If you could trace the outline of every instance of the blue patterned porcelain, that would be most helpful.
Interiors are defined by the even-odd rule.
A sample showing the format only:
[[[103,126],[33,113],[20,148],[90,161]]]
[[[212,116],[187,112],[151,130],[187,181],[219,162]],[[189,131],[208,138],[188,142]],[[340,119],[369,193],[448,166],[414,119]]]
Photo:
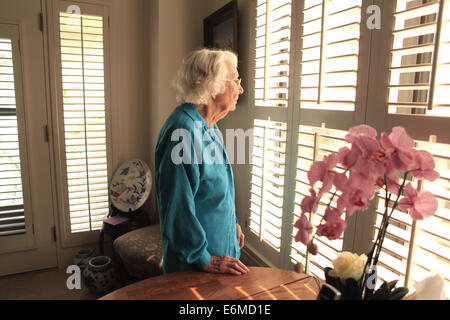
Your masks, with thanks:
[[[147,199],[150,193],[152,185],[152,177],[151,172],[148,166],[144,161],[137,159],[133,159],[122,164],[116,171],[112,179],[110,187],[110,193],[112,204],[119,210],[126,213],[135,211],[143,205]]]
[[[111,258],[104,256],[98,256],[89,260],[88,266],[83,272],[83,276],[84,282],[86,286],[91,292],[96,293],[103,293],[110,290],[114,288],[117,283],[117,277],[112,265]]]
[[[94,250],[91,248],[83,248],[79,250],[78,250],[73,259],[73,264],[79,266],[82,272],[85,268],[86,268],[90,259],[94,257]]]

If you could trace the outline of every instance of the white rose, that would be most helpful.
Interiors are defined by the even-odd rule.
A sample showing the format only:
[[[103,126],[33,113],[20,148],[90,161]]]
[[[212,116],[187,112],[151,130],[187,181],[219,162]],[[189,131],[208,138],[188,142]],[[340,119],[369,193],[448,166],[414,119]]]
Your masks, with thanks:
[[[359,256],[356,254],[349,252],[341,252],[332,262],[334,268],[331,270],[329,274],[334,277],[338,277],[344,279],[352,278],[358,281],[362,276],[367,259],[367,255],[363,254]]]

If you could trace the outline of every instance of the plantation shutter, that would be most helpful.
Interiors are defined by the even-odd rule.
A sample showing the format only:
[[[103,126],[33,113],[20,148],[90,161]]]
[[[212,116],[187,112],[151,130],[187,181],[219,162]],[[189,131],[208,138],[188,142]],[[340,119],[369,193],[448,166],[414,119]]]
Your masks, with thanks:
[[[297,160],[295,192],[294,209],[294,224],[300,217],[301,210],[300,207],[301,202],[305,196],[309,196],[311,187],[307,175],[308,171],[314,161],[321,160],[325,157],[333,153],[337,153],[340,148],[348,145],[345,140],[346,131],[312,127],[310,126],[300,126],[300,130],[298,138]],[[315,256],[308,253],[305,245],[299,242],[295,242],[294,238],[298,229],[294,228],[292,233],[291,254],[292,263],[300,262],[304,265],[307,272],[324,279],[324,275],[323,268],[332,266],[331,260],[335,258],[336,254],[343,250],[343,236],[339,239],[331,241],[324,237],[316,237],[314,242],[318,247],[318,254]],[[336,207],[337,196],[340,195],[340,191],[333,199],[334,187],[331,191],[323,196],[319,204],[317,211],[314,215],[307,213],[308,218],[314,226],[318,226],[321,222],[326,208],[329,203],[332,208]],[[339,172],[344,172],[344,168],[340,168]]]
[[[449,177],[450,163],[450,137],[448,133],[448,123],[450,100],[448,93],[450,86],[450,39],[449,35],[450,25],[450,8],[448,0],[397,0],[393,15],[395,24],[392,33],[390,76],[388,84],[388,111],[387,118],[389,126],[402,125],[415,140],[417,148],[426,150],[433,155],[436,163],[436,170],[441,174],[440,178],[433,182],[412,180],[413,186],[418,190],[431,191],[436,197],[439,204],[438,209],[434,216],[415,222],[406,211],[396,210],[391,219],[380,257],[378,272],[380,279],[385,280],[401,279],[405,285],[411,285],[429,275],[436,268],[444,278],[447,292],[449,292],[450,250],[450,213],[448,209],[450,205],[448,193],[450,189]],[[381,191],[378,201],[378,212],[375,227],[378,231],[384,209],[384,200],[385,194]],[[429,136],[429,142],[422,139]]]
[[[13,39],[3,38],[0,35],[0,237],[6,236],[17,235],[26,233],[24,205],[19,142],[18,113],[17,114],[15,81],[13,51]]]
[[[381,221],[383,190],[378,194],[365,214],[359,214],[357,218],[347,218],[348,227],[342,239],[330,242],[320,236],[315,241],[319,248],[318,256],[309,256],[304,245],[293,240],[297,230],[293,225],[299,217],[301,200],[310,194],[307,173],[313,161],[318,160],[346,145],[344,138],[350,127],[364,123],[372,126],[379,132],[390,132],[394,126],[404,126],[418,147],[433,152],[441,178],[431,183],[411,181],[420,190],[429,190],[438,197],[439,209],[435,216],[419,222],[412,221],[409,215],[399,210],[394,212],[379,263],[379,277],[384,280],[403,279],[408,286],[427,275],[436,267],[444,277],[448,288],[449,248],[449,221],[448,208],[450,136],[448,132],[449,100],[447,92],[450,87],[450,20],[450,0],[402,0],[382,3],[382,24],[394,27],[372,31],[361,17],[367,17],[369,4],[358,0],[306,0],[289,2],[291,38],[273,38],[271,27],[271,11],[284,6],[286,2],[258,1],[256,11],[254,74],[255,81],[252,118],[255,129],[251,178],[250,223],[249,243],[256,248],[254,238],[266,243],[282,256],[266,251],[260,251],[269,262],[288,268],[298,262],[304,264],[308,272],[323,278],[323,268],[330,265],[336,253],[342,250],[367,254]],[[272,196],[264,198],[265,181],[281,183],[281,175],[271,176],[274,169],[264,170],[274,164],[269,160],[274,151],[284,155],[284,184],[275,186],[283,189],[283,206],[280,211],[263,204],[275,200]],[[270,228],[280,222],[277,216],[263,213],[266,207],[272,213],[282,213],[281,250],[278,245],[277,234],[273,233],[264,240],[264,216],[270,217]],[[323,200],[311,222],[317,227],[334,189]],[[277,146],[266,139],[266,131],[281,137],[287,127],[287,139]],[[276,57],[285,53],[281,47],[271,47],[288,41],[289,45],[284,48],[290,53],[281,60]],[[278,17],[282,20],[288,17],[280,13]],[[272,143],[276,150],[268,148]]]
[[[362,0],[339,1],[319,0],[306,0],[303,11],[301,58],[301,82],[300,107],[306,109],[339,110],[353,111],[355,108],[360,32],[361,10]]]
[[[433,270],[438,270],[445,281],[445,286],[447,294],[450,292],[450,197],[449,193],[450,187],[450,145],[437,143],[416,141],[417,147],[428,151],[434,156],[436,164],[436,169],[440,174],[440,178],[432,182],[426,181],[416,182],[416,188],[432,192],[436,197],[438,201],[438,209],[434,216],[428,218],[414,223],[411,237],[413,241],[414,246],[411,253],[411,259],[408,264],[407,275],[406,279],[408,284],[414,283],[428,276]]]
[[[61,87],[64,130],[64,142],[65,148],[62,156],[65,160],[67,203],[70,220],[70,232],[74,233],[101,229],[103,217],[109,212],[108,191],[108,164],[107,151],[108,147],[106,121],[107,105],[105,95],[105,58],[104,45],[105,17],[100,15],[59,12],[59,29],[61,68]]]
[[[291,0],[276,1],[272,0],[258,1],[256,24],[255,72],[255,106],[287,108],[289,75],[290,50]]]
[[[450,79],[448,75],[450,71],[450,5],[448,0],[398,0],[392,4],[392,11],[393,27],[389,47],[391,55],[390,60],[389,77],[386,81],[388,105],[387,114],[384,120],[388,128],[401,125],[417,139],[427,141],[430,134],[437,135],[440,142],[450,143],[448,132],[448,118],[450,114],[448,91],[450,87]],[[385,77],[381,73],[379,77]]]
[[[413,186],[419,191],[431,191],[436,197],[439,204],[438,209],[434,216],[426,218],[422,221],[414,221],[407,212],[395,210],[390,220],[377,267],[377,272],[380,280],[386,281],[399,280],[406,285],[410,285],[430,275],[431,271],[438,270],[444,278],[447,291],[450,287],[449,273],[450,269],[450,198],[448,194],[450,187],[450,146],[448,145],[430,142],[416,141],[417,148],[426,150],[432,154],[436,163],[436,170],[441,174],[440,178],[432,182],[412,179]],[[385,192],[380,192],[378,199],[377,217],[375,225],[376,231],[373,241],[375,241],[381,222],[384,211],[384,204]],[[393,196],[390,201],[391,207],[397,196]]]
[[[282,224],[284,205],[286,152],[287,148],[287,123],[288,117],[291,47],[291,0],[258,0],[256,9],[255,28],[254,75],[254,89],[252,93],[254,100],[253,116],[254,122],[253,128],[254,132],[251,168],[251,193],[248,225],[254,246],[267,256],[276,257],[272,260],[279,259],[281,250]]]
[[[322,160],[324,156],[338,151],[340,147],[347,145],[344,139],[348,129],[358,120],[358,115],[362,112],[366,86],[364,74],[361,70],[368,56],[364,50],[361,41],[361,28],[362,0],[339,1],[321,0],[305,0],[301,13],[300,52],[299,58],[300,68],[299,95],[300,121],[297,138],[295,197],[294,201],[293,224],[300,218],[300,205],[304,197],[310,195],[307,174],[314,160]],[[335,258],[337,253],[343,250],[343,238],[331,241],[323,237],[316,237],[314,242],[318,247],[318,255],[314,256],[307,253],[306,246],[295,241],[294,237],[298,229],[294,228],[291,237],[291,263],[300,262],[306,267],[306,271],[324,279],[323,268],[332,266],[331,260]],[[314,226],[319,226],[326,207],[334,192],[333,188],[328,194],[324,195],[316,213],[311,217],[308,213],[308,217]],[[337,200],[336,196],[331,203],[332,208]],[[364,38],[364,45],[369,42]]]
[[[448,12],[444,12],[444,6],[440,6],[440,1],[397,1],[397,7],[394,15],[395,21],[395,28],[393,32],[392,61],[390,71],[391,75],[389,89],[389,113],[396,114],[417,114],[441,116],[445,115],[450,116],[448,101],[445,101],[445,93],[450,87],[450,81],[446,76],[450,69],[449,47],[450,48],[448,32]],[[441,31],[439,25],[443,25]]]
[[[286,126],[285,124],[261,120],[255,120],[252,158],[250,212],[250,230],[262,241],[266,242],[278,252],[280,252],[281,244],[281,231],[282,225],[285,165],[286,151]]]

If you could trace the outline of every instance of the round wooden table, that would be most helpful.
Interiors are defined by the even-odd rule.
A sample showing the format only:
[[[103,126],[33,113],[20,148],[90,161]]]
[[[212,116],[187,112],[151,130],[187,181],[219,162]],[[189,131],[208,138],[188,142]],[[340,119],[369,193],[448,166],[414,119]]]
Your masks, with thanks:
[[[102,300],[315,300],[319,291],[322,281],[312,276],[291,271],[272,268],[249,267],[250,271],[244,275],[238,276],[227,274],[215,274],[198,271],[187,271],[172,273],[143,280],[117,290],[100,298]]]

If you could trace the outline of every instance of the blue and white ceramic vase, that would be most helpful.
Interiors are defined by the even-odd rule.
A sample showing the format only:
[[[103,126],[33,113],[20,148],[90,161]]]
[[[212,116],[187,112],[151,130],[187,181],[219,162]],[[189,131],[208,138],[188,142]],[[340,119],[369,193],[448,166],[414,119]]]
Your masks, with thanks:
[[[91,248],[83,248],[79,250],[78,250],[73,259],[73,264],[79,266],[82,272],[87,267],[89,260],[93,258],[95,255],[94,250]]]
[[[117,278],[112,265],[111,258],[106,256],[98,256],[89,260],[88,267],[84,270],[83,275],[84,282],[86,286],[91,292],[96,293],[102,293],[107,291],[113,289],[116,283]]]

